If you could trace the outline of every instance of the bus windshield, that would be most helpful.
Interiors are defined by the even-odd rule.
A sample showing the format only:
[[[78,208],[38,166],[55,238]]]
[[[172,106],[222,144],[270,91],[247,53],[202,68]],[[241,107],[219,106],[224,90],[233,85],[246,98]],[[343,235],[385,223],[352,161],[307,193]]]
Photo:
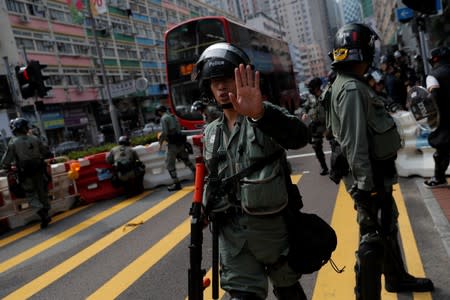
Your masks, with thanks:
[[[172,103],[172,107],[175,111],[175,114],[182,119],[197,121],[202,120],[202,116],[197,112],[191,112],[190,109],[193,102],[201,99],[201,97],[197,82],[191,81],[190,77],[195,63],[203,51],[212,44],[219,42],[226,41],[225,36],[224,27],[221,21],[216,19],[204,19],[187,23],[168,32],[166,37],[167,61],[167,73],[169,85],[169,93]]]

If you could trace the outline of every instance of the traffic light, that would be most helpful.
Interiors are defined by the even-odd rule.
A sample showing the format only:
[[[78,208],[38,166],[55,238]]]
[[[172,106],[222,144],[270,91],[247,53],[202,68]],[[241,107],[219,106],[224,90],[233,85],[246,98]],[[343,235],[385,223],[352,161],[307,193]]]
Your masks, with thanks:
[[[33,61],[33,60],[28,64],[27,69],[31,70],[30,78],[33,83],[39,97],[43,98],[43,97],[47,96],[48,91],[49,91],[53,88],[51,87],[47,87],[45,84],[45,80],[46,80],[50,77],[42,75],[42,69],[46,69],[47,65],[42,65],[37,61]]]
[[[26,99],[34,96],[35,92],[35,87],[31,79],[30,74],[30,70],[28,66],[22,66],[24,67],[16,66],[15,69],[16,74],[19,84],[19,88],[23,99]]]
[[[412,9],[421,13],[429,15],[436,14],[437,12],[436,1],[434,0],[429,0],[425,1],[421,0],[402,0],[403,3],[408,7]]]

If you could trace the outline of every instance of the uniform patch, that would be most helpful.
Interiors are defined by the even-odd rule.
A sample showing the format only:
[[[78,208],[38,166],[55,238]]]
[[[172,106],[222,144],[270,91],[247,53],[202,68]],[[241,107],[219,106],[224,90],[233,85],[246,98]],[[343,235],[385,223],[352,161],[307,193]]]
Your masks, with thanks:
[[[211,144],[213,144],[215,139],[215,134],[213,135],[211,135],[209,142]]]
[[[350,81],[346,83],[345,86],[345,90],[349,91],[350,90],[356,90],[357,88],[357,86],[355,82],[351,81]]]

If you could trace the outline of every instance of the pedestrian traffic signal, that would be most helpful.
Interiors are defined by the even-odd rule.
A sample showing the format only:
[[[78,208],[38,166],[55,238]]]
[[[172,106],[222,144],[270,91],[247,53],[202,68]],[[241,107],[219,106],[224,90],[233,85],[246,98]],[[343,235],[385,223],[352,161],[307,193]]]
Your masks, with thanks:
[[[435,0],[430,0],[426,1],[420,0],[402,0],[403,3],[408,7],[414,10],[424,14],[430,15],[435,14],[437,13],[436,2]]]
[[[31,80],[34,84],[35,88],[37,91],[37,95],[42,98],[47,96],[48,90],[49,92],[52,88],[45,85],[45,80],[46,80],[50,77],[42,75],[42,69],[46,69],[47,65],[41,65],[39,61],[31,61],[28,66],[29,69],[30,67],[31,73]]]
[[[19,88],[23,99],[26,99],[34,96],[35,92],[35,87],[31,79],[30,78],[30,70],[28,66],[22,66],[24,67],[16,66],[15,70],[16,74],[19,84]]]

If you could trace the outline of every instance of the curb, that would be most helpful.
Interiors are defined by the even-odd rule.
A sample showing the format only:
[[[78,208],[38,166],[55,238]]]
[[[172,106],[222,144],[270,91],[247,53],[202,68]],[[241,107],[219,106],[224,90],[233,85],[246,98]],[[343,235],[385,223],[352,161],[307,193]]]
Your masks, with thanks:
[[[436,229],[443,243],[446,250],[448,256],[450,261],[450,224],[441,207],[435,198],[431,190],[427,189],[423,186],[423,178],[419,179],[416,179],[415,182],[417,186],[425,204],[430,214]]]

